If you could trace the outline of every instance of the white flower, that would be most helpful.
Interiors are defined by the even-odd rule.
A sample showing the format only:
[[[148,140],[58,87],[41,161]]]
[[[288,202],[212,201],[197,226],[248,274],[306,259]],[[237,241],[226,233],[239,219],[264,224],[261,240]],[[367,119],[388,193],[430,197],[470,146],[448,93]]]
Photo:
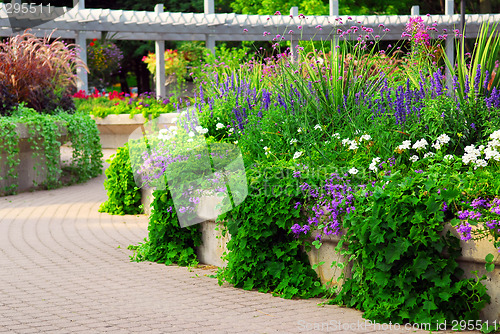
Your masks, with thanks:
[[[320,124],[316,124],[314,128],[316,130],[322,130],[322,128]]]
[[[291,139],[290,141],[290,145],[294,145],[293,144],[298,142],[298,140],[296,139]]]
[[[497,139],[495,140],[500,140],[500,130],[498,130],[494,131],[491,135],[490,133],[490,138],[494,140]]]
[[[293,157],[293,159],[298,159],[301,155],[302,157],[303,152],[302,151],[299,151],[295,152],[295,153]]]
[[[325,145],[330,144],[332,142],[328,140],[329,141],[325,141]]]
[[[445,160],[449,160],[450,161],[454,159],[454,156],[452,155],[446,155],[442,158]]]
[[[208,133],[209,130],[206,128],[202,128],[199,132],[199,133],[204,134]]]
[[[199,133],[200,133],[203,128],[201,127],[203,126],[199,126],[199,125],[195,127],[195,131]]]
[[[192,142],[193,140],[194,139],[190,138],[186,141],[188,142]]]
[[[234,130],[234,128],[230,128],[229,131],[231,134]]]
[[[369,166],[369,170],[370,170],[376,173],[378,170],[377,164],[380,163],[381,159],[380,157],[375,157],[377,158],[373,158],[371,164]]]
[[[400,145],[398,147],[399,150],[406,150],[411,148],[411,141],[409,140],[405,140],[407,141],[402,141],[404,142]]]
[[[410,161],[415,162],[420,159],[419,158],[417,155],[413,155],[413,156],[409,158]]]
[[[194,137],[195,135],[191,130],[188,134],[189,137]]]
[[[301,133],[302,131],[303,130],[299,127],[297,130],[298,133]]]
[[[360,141],[366,140],[364,141],[369,141],[373,138],[369,135],[367,134],[365,134],[360,137]]]
[[[477,149],[473,144],[468,146],[464,149],[466,153],[463,155],[462,160],[464,164],[475,163],[476,163],[477,158],[481,155],[481,153],[479,149]]]
[[[218,130],[224,128],[224,125],[223,124],[219,122],[219,123],[216,124],[216,129]]]
[[[177,129],[177,126],[172,126],[167,129],[172,132],[174,131],[177,131],[178,127]]]
[[[234,144],[238,144],[238,141],[234,141]]]
[[[339,133],[335,133],[331,136],[336,139],[340,139],[340,134]]]
[[[160,135],[164,135],[168,133],[169,131],[166,129],[161,129],[159,132]]]
[[[263,139],[260,139],[261,142],[263,142]]]
[[[435,153],[431,152],[429,152],[423,155],[425,156],[423,157],[424,159],[428,157],[434,157],[435,155]]]
[[[418,141],[414,144],[412,148],[417,150],[423,148],[425,148],[428,144],[428,142],[424,139],[422,139]]]
[[[438,142],[442,145],[443,145],[447,144],[450,140],[450,137],[448,135],[444,134],[440,135],[437,139],[437,143]]]
[[[478,159],[475,164],[476,164],[475,169],[477,169],[479,167],[483,167],[487,166],[488,162],[483,159]]]
[[[356,141],[352,140],[354,141],[351,141],[348,149],[350,150],[354,150],[358,149],[358,145]]]
[[[436,149],[437,150],[439,150],[441,147],[441,143],[438,141],[436,141],[433,145],[432,143],[432,147]]]
[[[354,167],[352,168],[348,171],[350,174],[354,175],[358,173],[358,170]]]
[[[485,158],[486,160],[493,159],[497,161],[500,161],[500,154],[497,150],[492,147],[488,146],[485,150],[484,152],[485,154]]]
[[[172,123],[176,123],[177,122],[177,118],[173,118],[171,121]]]
[[[263,148],[265,152],[265,155],[267,155],[271,152],[269,147],[266,146]]]
[[[351,142],[349,138],[344,139],[342,141],[342,145],[345,146],[349,143]]]

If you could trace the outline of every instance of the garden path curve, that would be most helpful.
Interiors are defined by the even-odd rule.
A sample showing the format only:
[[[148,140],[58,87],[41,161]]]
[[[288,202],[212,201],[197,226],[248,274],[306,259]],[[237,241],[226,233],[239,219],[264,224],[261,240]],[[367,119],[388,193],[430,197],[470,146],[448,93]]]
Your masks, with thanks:
[[[147,236],[147,216],[114,216],[98,213],[99,204],[107,198],[103,187],[104,175],[86,183],[49,191],[41,191],[0,198],[0,333],[264,333],[388,333],[388,329],[366,326],[359,311],[329,305],[322,307],[318,306],[319,300],[286,300],[266,294],[218,285],[216,280],[205,275],[214,273],[209,270],[183,268],[152,263],[135,263],[129,261],[128,244],[136,244]],[[393,330],[394,333],[414,333],[415,331]]]

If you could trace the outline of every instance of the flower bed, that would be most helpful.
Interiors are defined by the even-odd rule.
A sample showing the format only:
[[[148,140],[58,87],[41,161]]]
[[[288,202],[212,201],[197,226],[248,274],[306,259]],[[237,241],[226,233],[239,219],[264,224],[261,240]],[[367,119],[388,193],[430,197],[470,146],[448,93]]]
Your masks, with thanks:
[[[300,62],[292,62],[287,53],[262,61],[254,59],[230,71],[217,65],[204,67],[204,88],[195,98],[195,107],[189,110],[175,129],[147,139],[156,146],[140,155],[144,160],[130,164],[149,182],[163,185],[154,194],[149,226],[149,238],[135,249],[134,259],[194,265],[200,259],[195,254],[208,228],[195,225],[184,228],[186,216],[195,214],[206,189],[222,197],[222,213],[217,219],[227,240],[227,253],[222,257],[226,264],[216,275],[220,283],[227,282],[241,288],[270,292],[285,298],[327,295],[330,302],[363,310],[365,318],[382,323],[428,323],[433,325],[454,320],[474,321],[482,317],[496,320],[498,313],[494,280],[500,240],[500,105],[499,78],[494,64],[481,55],[496,54],[500,47],[500,35],[488,36],[488,25],[483,28],[471,59],[459,47],[458,66],[448,66],[454,77],[444,78],[444,64],[448,64],[439,44],[428,45],[427,35],[418,32],[438,30],[432,25],[426,26],[423,20],[411,20],[406,33],[411,40],[401,44],[412,51],[405,54],[391,49],[377,50],[375,33],[348,21],[336,31],[345,40],[328,50],[306,52],[304,45],[299,45]],[[211,149],[215,142],[237,147],[245,164],[247,189],[234,187],[233,174],[224,172],[225,164],[210,163],[222,153]],[[489,237],[492,251],[478,264],[480,271],[469,272],[461,254],[466,242],[473,242]],[[327,271],[331,265],[338,266],[343,275],[339,286],[321,285],[333,274]],[[211,157],[206,169],[200,169],[204,150]],[[278,48],[283,35],[277,35],[274,46]],[[337,242],[338,251],[334,254],[331,250]],[[174,183],[180,180],[194,183]]]

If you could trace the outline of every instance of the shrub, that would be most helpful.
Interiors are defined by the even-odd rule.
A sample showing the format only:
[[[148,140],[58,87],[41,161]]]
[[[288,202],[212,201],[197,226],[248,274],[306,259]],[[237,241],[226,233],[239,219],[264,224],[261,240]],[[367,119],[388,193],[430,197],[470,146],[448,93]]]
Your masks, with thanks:
[[[87,62],[90,72],[89,83],[101,89],[110,84],[111,76],[117,74],[121,69],[121,63],[124,57],[122,52],[116,44],[104,40],[100,41],[95,38],[88,46],[88,53]]]
[[[76,81],[76,67],[86,67],[77,56],[73,45],[68,45],[58,39],[52,40],[51,36],[39,38],[27,31],[23,34],[14,36],[0,43],[0,86],[5,88],[0,97],[5,101],[0,101],[3,105],[7,99],[7,104],[25,102],[27,106],[33,108],[39,112],[52,113],[59,107],[65,110],[73,110],[74,106],[70,97],[75,91]]]
[[[141,194],[135,183],[129,156],[128,144],[124,144],[126,145],[117,149],[117,153],[109,159],[110,165],[105,171],[106,179],[104,183],[108,198],[99,208],[99,212],[105,212],[118,215],[131,214],[137,214],[142,213],[141,198]]]

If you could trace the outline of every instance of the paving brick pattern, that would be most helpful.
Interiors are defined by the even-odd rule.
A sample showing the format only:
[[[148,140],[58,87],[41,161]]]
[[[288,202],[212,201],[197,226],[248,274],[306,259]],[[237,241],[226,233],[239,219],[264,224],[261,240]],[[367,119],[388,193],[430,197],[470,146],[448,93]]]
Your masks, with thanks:
[[[390,330],[386,327],[367,325],[359,311],[330,305],[319,306],[320,299],[308,300],[286,300],[261,293],[236,289],[230,286],[218,286],[216,279],[208,277],[213,271],[155,264],[130,262],[127,246],[142,241],[147,235],[147,216],[114,216],[98,213],[99,204],[106,199],[102,176],[86,183],[49,191],[41,191],[0,198],[0,333],[328,333],[425,333],[425,331],[401,330]]]

